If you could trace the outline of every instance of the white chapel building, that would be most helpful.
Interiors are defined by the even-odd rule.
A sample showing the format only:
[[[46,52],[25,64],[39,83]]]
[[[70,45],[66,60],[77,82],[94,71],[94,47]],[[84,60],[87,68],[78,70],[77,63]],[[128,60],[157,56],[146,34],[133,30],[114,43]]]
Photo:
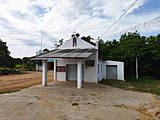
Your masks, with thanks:
[[[42,60],[42,84],[43,86],[47,85],[47,64],[48,60],[54,60],[54,81],[76,81],[77,83],[77,88],[82,88],[83,82],[92,82],[97,83],[103,79],[111,79],[124,80],[124,63],[122,62],[105,60],[99,57],[98,54],[98,41],[95,46],[81,39],[75,34],[73,34],[71,38],[55,49],[45,53],[31,57],[31,60]]]

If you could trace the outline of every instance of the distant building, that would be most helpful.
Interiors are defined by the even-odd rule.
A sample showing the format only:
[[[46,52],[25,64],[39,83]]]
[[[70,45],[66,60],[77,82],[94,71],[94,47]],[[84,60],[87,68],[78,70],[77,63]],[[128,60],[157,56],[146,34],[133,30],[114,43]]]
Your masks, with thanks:
[[[52,59],[48,59],[47,64],[47,69],[50,70],[54,70],[54,60]],[[37,60],[36,65],[36,71],[42,71],[42,61],[41,60]],[[43,51],[43,53],[40,49],[37,53],[36,51],[36,55],[40,55],[46,52],[50,52],[48,51]]]

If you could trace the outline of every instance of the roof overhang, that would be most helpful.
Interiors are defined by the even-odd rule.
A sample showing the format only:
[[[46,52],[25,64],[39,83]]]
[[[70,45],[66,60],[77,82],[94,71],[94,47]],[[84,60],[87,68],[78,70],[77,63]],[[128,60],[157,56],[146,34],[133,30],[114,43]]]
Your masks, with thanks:
[[[85,59],[95,52],[97,49],[92,48],[90,49],[58,49],[54,50],[38,55],[31,57],[31,60],[44,60],[53,59],[51,58],[56,59],[60,59],[58,58],[65,59]]]

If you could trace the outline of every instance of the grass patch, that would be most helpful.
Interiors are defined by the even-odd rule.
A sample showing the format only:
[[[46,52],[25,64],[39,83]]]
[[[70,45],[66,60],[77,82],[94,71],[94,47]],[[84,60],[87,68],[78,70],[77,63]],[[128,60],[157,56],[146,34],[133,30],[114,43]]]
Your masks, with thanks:
[[[100,83],[108,85],[119,88],[126,90],[129,90],[141,92],[151,93],[153,94],[160,95],[160,80],[156,80],[151,78],[141,78],[137,80],[135,79],[132,78],[128,79],[126,81],[112,80],[102,80]]]

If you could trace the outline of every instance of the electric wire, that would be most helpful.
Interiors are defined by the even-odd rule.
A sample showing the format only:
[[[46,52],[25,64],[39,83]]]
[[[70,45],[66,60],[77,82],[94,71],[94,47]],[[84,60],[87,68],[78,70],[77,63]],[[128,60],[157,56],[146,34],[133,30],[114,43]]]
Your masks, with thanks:
[[[143,22],[143,23],[137,25],[126,29],[115,33],[109,34],[108,37],[111,37],[116,35],[123,34],[128,32],[132,32],[138,30],[140,30],[144,28],[150,27],[154,27],[156,24],[156,26],[160,24],[160,16],[157,17],[151,20]]]
[[[124,13],[111,25],[105,32],[100,35],[100,37],[101,37],[107,33],[119,20],[132,8],[135,4],[137,1],[138,0],[135,0]]]

